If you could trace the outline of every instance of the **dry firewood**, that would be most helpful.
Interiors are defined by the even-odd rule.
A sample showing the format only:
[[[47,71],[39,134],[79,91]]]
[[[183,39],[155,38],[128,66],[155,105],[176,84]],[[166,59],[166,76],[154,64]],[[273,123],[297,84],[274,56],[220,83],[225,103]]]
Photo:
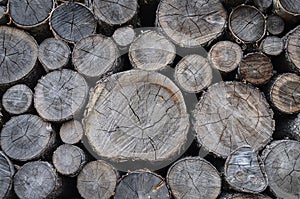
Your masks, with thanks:
[[[287,23],[296,23],[300,21],[300,1],[296,0],[273,0],[273,5],[275,12],[283,18],[284,18]]]
[[[270,197],[260,194],[254,194],[238,193],[224,193],[226,194],[222,194],[219,199],[271,199]]]
[[[12,163],[8,157],[1,151],[0,152],[0,185],[1,183],[0,190],[0,198],[9,198],[9,197],[11,193],[13,181],[13,177],[15,172],[14,167]]]
[[[286,56],[289,63],[290,68],[294,71],[300,73],[300,52],[299,54],[300,48],[300,25],[298,26],[287,34],[287,38],[285,46],[286,52]]]
[[[268,36],[261,42],[260,47],[261,51],[267,55],[273,56],[277,56],[281,54],[283,52],[284,48],[284,43],[282,39],[278,37],[274,36]]]
[[[71,120],[71,121],[66,122],[61,126],[59,134],[62,141],[67,144],[75,144],[79,142],[83,136],[83,129],[82,125],[79,121],[75,120]]]
[[[265,12],[272,6],[272,0],[253,0],[254,5],[260,10],[260,11]]]
[[[8,23],[9,22],[6,12],[6,7],[4,6],[0,6],[0,25],[4,25]]]
[[[274,15],[269,15],[266,20],[266,27],[268,32],[273,35],[278,35],[282,33],[284,31],[285,27],[285,23],[284,21],[280,16],[273,14]]]
[[[112,37],[118,46],[120,50],[127,49],[127,48],[134,40],[136,36],[135,32],[132,26],[123,26],[125,27],[121,27],[115,30],[112,36]]]

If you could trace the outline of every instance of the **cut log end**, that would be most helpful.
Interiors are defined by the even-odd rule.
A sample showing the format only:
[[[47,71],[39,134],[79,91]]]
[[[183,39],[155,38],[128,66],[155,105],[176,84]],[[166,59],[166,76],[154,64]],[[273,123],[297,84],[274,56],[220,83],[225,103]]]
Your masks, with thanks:
[[[260,11],[265,12],[272,6],[272,0],[253,0],[254,5],[260,10]]]
[[[262,41],[260,45],[260,49],[267,55],[272,56],[277,56],[281,54],[283,52],[284,48],[284,43],[282,39],[278,37],[274,36],[268,36]]]
[[[285,23],[284,21],[280,16],[276,15],[271,15],[267,17],[266,26],[268,32],[273,35],[277,35],[281,34],[284,31],[285,27]]]
[[[124,47],[128,46],[134,41],[136,34],[135,36],[135,32],[132,26],[124,26],[126,27],[121,27],[115,30],[112,36],[117,45],[121,48]]]
[[[290,64],[292,69],[295,69],[296,72],[300,73],[300,25],[293,30],[291,31],[287,34],[287,39],[285,47],[286,49],[286,55],[288,60]]]
[[[61,127],[59,134],[62,141],[67,144],[75,144],[79,142],[82,139],[83,135],[83,128],[80,122],[76,120],[70,120],[72,121],[65,122]]]
[[[220,199],[271,199],[270,197],[265,195],[259,194],[255,194],[239,193],[225,193],[225,194],[223,193],[220,197]]]
[[[9,196],[11,192],[13,182],[13,178],[15,171],[14,172],[14,167],[12,163],[6,155],[1,151],[0,152],[0,177],[1,181],[0,192],[0,198],[9,198]]]

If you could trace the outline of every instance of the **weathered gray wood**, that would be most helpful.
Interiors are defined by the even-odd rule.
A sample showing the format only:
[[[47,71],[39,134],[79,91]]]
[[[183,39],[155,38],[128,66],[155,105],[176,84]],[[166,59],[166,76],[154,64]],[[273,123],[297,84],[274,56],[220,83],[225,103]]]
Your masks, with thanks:
[[[262,85],[268,82],[271,78],[273,74],[273,66],[270,58],[267,56],[261,53],[250,53],[246,55],[245,55],[241,62],[241,63],[238,69],[238,72],[240,76],[243,81],[249,82],[255,85]]]
[[[59,39],[53,38],[49,38],[47,39],[46,39],[40,44],[39,49],[38,58],[40,62],[43,66],[46,71],[47,72],[65,67],[68,63],[70,58],[71,52],[70,48],[66,43]]]
[[[300,73],[300,25],[291,31],[286,35],[287,39],[285,44],[286,54],[287,59],[290,65],[290,68],[294,71]]]
[[[79,142],[83,136],[83,129],[82,125],[79,121],[75,120],[70,120],[72,121],[65,122],[61,127],[59,134],[62,141],[67,144],[75,144]]]
[[[276,122],[276,135],[280,136],[281,140],[283,138],[288,138],[300,141],[300,113],[295,116],[288,117],[282,118]]]
[[[238,44],[228,41],[221,41],[212,46],[208,54],[208,58],[212,66],[222,72],[227,73],[232,71],[236,69],[239,65],[242,59],[243,55],[242,49],[241,48]]]
[[[23,31],[18,29],[5,26],[0,26],[0,43],[2,44],[0,47],[0,86],[8,86],[29,76],[35,68],[37,61],[38,50],[38,46],[35,40],[31,36],[27,34]]]
[[[106,24],[113,26],[114,25],[120,25],[125,23],[133,19],[136,14],[137,14],[138,4],[137,0],[104,0],[100,1],[93,1],[92,8],[96,18],[100,23],[103,22]]]
[[[170,195],[166,184],[163,178],[160,176],[154,173],[152,173],[148,171],[137,171],[130,173],[122,178],[117,187],[115,193],[114,198],[117,199],[127,199],[154,198],[158,198],[169,199]]]
[[[260,10],[260,11],[265,12],[272,6],[272,0],[253,0],[254,5]]]
[[[285,27],[285,23],[284,21],[280,16],[273,14],[274,15],[269,15],[266,20],[266,27],[268,32],[273,35],[278,35],[282,33],[284,31]]]
[[[170,189],[174,198],[179,199],[189,199],[193,198],[204,199],[215,199],[220,194],[221,188],[221,180],[220,175],[214,166],[204,159],[199,157],[187,157],[176,162],[169,168],[167,176],[167,182]]]
[[[129,170],[146,168],[153,169],[170,163],[173,159],[178,157],[184,150],[187,139],[189,124],[189,118],[183,96],[178,87],[167,77],[158,73],[139,70],[132,70],[112,75],[97,84],[91,96],[87,112],[84,121],[85,126],[84,130],[87,140],[85,145],[93,150],[95,156],[106,160],[113,164],[117,169],[125,171]]]
[[[176,49],[174,45],[166,38],[161,34],[155,31],[149,31],[144,32],[135,39],[130,46],[128,55],[131,63],[133,67],[145,70],[160,70],[165,68],[172,63],[176,55]]]
[[[231,33],[237,41],[237,42],[248,43],[253,43],[257,42],[263,38],[265,34],[266,30],[266,21],[264,15],[256,8],[252,6],[246,5],[242,5],[237,7],[230,13],[228,23],[229,21],[229,29]]]
[[[263,163],[261,159],[255,151],[249,146],[243,146],[236,149],[228,156],[225,164],[224,173],[226,180],[232,188],[238,191],[253,193],[259,193],[265,190],[268,184],[268,182]]]
[[[55,140],[55,134],[52,128],[50,123],[45,122],[39,117],[34,115],[27,114],[13,117],[3,126],[0,138],[2,150],[11,158],[17,160],[26,161],[39,158],[47,153],[53,147]]]
[[[211,66],[207,58],[203,57],[199,55],[193,54],[194,55],[189,55],[182,58],[178,64],[176,65],[175,72],[175,79],[178,84],[184,91],[192,93],[197,93],[208,87],[212,82],[213,74]]]
[[[180,46],[185,47],[198,47],[211,41],[217,37],[222,34],[225,27],[227,16],[226,10],[223,7],[223,6],[219,0],[202,1],[194,0],[188,0],[184,1],[178,0],[162,0],[158,7],[157,14],[156,18],[157,24],[167,36],[171,38],[171,40]]]
[[[77,42],[73,50],[72,57],[72,62],[78,72],[83,75],[89,77],[100,77],[106,73],[116,71],[119,63],[119,53],[117,47],[111,38],[98,34],[96,35],[92,35],[84,38]]]
[[[279,141],[275,141],[268,146],[263,152],[263,157],[265,165],[266,173],[268,178],[270,190],[279,198],[299,199],[300,197],[299,181],[300,175],[300,142],[296,141],[288,140],[283,140]]]
[[[256,151],[257,151],[264,147],[271,139],[275,124],[272,118],[273,114],[263,94],[257,89],[249,85],[237,82],[220,82],[209,87],[207,92],[203,94],[194,112],[195,122],[194,127],[196,131],[198,142],[204,147],[216,155],[225,158],[235,149],[240,146],[249,145]]]
[[[62,39],[67,42],[74,43],[78,41],[87,36],[94,34],[96,30],[97,22],[92,12],[84,5],[79,3],[68,2],[64,3],[57,7],[55,9],[51,14],[50,19],[50,26],[52,31],[55,36]]]
[[[267,55],[273,56],[277,56],[281,54],[283,52],[284,48],[284,43],[282,39],[278,37],[274,36],[268,36],[261,42],[260,47],[261,51]]]
[[[278,76],[273,83],[270,89],[270,99],[275,108],[284,113],[290,114],[295,113],[300,111],[300,76],[292,73],[285,73]]]
[[[56,149],[53,154],[52,159],[53,164],[57,171],[61,174],[73,177],[77,175],[79,173],[86,162],[86,157],[84,151],[81,149],[79,147],[67,144],[63,144]]]
[[[60,185],[60,180],[52,165],[47,162],[41,161],[35,161],[27,163],[20,168],[14,177],[14,188],[15,192],[20,199],[33,199],[50,198],[54,198],[58,193],[59,188],[61,184]]]
[[[225,193],[227,194],[222,194],[219,199],[271,199],[270,197],[265,195],[259,194],[254,194],[238,193]]]
[[[9,22],[8,17],[6,11],[6,7],[4,6],[0,6],[0,25],[4,25],[8,23]]]
[[[77,178],[77,188],[81,196],[86,199],[109,199],[114,193],[115,188],[117,183],[117,180],[119,176],[118,172],[110,165],[103,161],[99,160],[97,161],[93,161],[84,166],[84,167],[80,173]]]
[[[273,5],[275,12],[276,13],[285,19],[286,23],[292,24],[290,23],[296,23],[300,21],[300,1],[296,0],[273,0]]]
[[[131,26],[127,26],[121,27],[115,30],[112,36],[117,45],[118,45],[119,49],[127,49],[127,48],[134,40],[136,36],[135,32],[132,26],[130,25]]]
[[[51,121],[64,121],[72,118],[78,114],[85,104],[88,92],[88,86],[85,80],[81,75],[76,72],[66,69],[59,71],[54,71],[41,78],[35,88],[34,101],[34,105],[38,113],[43,119]]]
[[[15,172],[14,167],[12,163],[8,157],[1,151],[0,152],[0,185],[1,183],[0,190],[0,198],[9,198],[9,196],[11,193],[12,186],[13,182],[13,177]]]

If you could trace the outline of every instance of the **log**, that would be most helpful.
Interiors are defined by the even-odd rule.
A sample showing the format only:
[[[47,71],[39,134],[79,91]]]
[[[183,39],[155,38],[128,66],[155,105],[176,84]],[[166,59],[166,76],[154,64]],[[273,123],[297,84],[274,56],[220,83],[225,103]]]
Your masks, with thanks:
[[[300,20],[300,3],[299,1],[287,0],[273,0],[273,2],[274,12],[284,18],[286,23],[293,24],[295,24],[299,22]]]
[[[265,195],[259,194],[254,194],[238,193],[225,193],[227,194],[222,194],[220,198],[218,199],[271,199],[270,197]]]
[[[18,84],[8,89],[4,94],[2,98],[2,104],[4,109],[9,113],[15,115],[21,114],[29,111],[31,107],[33,99],[33,93],[31,89],[29,87],[24,84]]]
[[[7,5],[7,1],[9,0],[0,0],[0,5],[2,6],[6,6]]]
[[[241,63],[238,69],[238,72],[242,80],[246,82],[249,82],[255,85],[262,85],[268,82],[271,78],[273,74],[273,66],[270,58],[265,55],[261,53],[250,53],[246,55],[245,55],[241,62]]]
[[[147,171],[137,171],[129,173],[127,175],[122,178],[117,186],[114,197],[114,199],[127,199],[148,198],[160,198],[169,199],[171,198],[169,192],[168,188],[163,178],[160,176],[154,173]]]
[[[50,20],[50,27],[55,37],[59,38],[67,42],[72,43],[78,42],[78,41],[87,36],[94,34],[96,31],[97,22],[92,12],[84,5],[79,3],[68,2],[62,4],[55,8],[55,10],[51,13]]]
[[[199,47],[211,41],[222,34],[225,28],[227,17],[227,13],[223,6],[219,0],[202,1],[186,0],[188,1],[174,0],[162,0],[158,6],[156,20],[157,24],[168,37],[176,44],[182,47]]]
[[[66,66],[69,62],[70,57],[71,53],[70,47],[64,42],[61,40],[54,38],[49,38],[47,39],[46,39],[40,44],[39,49],[38,58],[47,73],[48,72],[54,70],[61,69]]]
[[[81,170],[86,162],[86,156],[83,150],[76,146],[71,145],[67,144],[63,144],[56,149],[53,154],[52,160],[53,164],[56,169],[60,174],[69,176],[73,177],[77,175]]]
[[[11,194],[12,187],[13,181],[13,177],[15,172],[13,164],[7,156],[1,151],[0,152],[0,184],[1,182],[0,191],[0,198],[9,198],[9,197]]]
[[[266,20],[266,27],[268,32],[273,35],[279,35],[284,31],[285,27],[285,23],[283,19],[279,16],[274,14],[270,15],[269,15]]]
[[[37,43],[34,38],[27,34],[23,31],[18,29],[5,26],[0,26],[0,43],[2,44],[0,48],[0,87],[7,87],[18,82],[24,81],[30,77],[35,69],[37,63],[38,47]]]
[[[114,193],[115,188],[117,183],[117,180],[119,176],[118,172],[110,165],[107,163],[101,160],[96,160],[98,161],[93,161],[86,164],[80,173],[77,178],[77,188],[81,196],[86,199],[96,198],[107,199],[111,198],[111,197]]]
[[[79,121],[75,120],[71,120],[71,121],[66,122],[61,126],[59,134],[62,141],[67,144],[75,144],[79,142],[82,139],[83,135],[83,129],[82,125]]]
[[[251,43],[255,43],[261,40],[264,36],[266,32],[266,21],[264,15],[255,7],[247,5],[242,5],[237,7],[230,13],[228,21],[229,25],[229,29],[231,33],[235,39],[238,43],[243,43],[247,44]]]
[[[287,39],[285,44],[286,54],[287,59],[289,63],[290,68],[294,71],[300,73],[300,53],[299,55],[300,47],[300,25],[294,29],[289,32],[286,36]]]
[[[299,199],[300,195],[299,183],[300,173],[299,171],[300,167],[299,156],[300,158],[300,142],[296,141],[288,140],[282,140],[280,141],[275,141],[270,144],[263,152],[262,156],[265,164],[266,173],[268,178],[270,190],[274,193],[276,197],[280,198]]]
[[[132,26],[123,26],[125,27],[121,27],[115,30],[112,36],[112,37],[119,48],[121,50],[127,50],[128,46],[133,42],[136,36],[135,32]]]
[[[192,198],[207,199],[215,199],[220,194],[221,188],[221,178],[219,173],[215,167],[210,163],[204,159],[199,157],[187,157],[182,159],[181,159],[173,164],[169,169],[167,175],[167,183],[175,199],[188,199]]]
[[[269,93],[270,97],[270,100],[275,108],[281,112],[284,113],[288,114],[292,114],[300,111],[300,76],[292,73],[285,73],[280,75],[274,80],[274,81],[271,86]]]
[[[0,6],[0,25],[4,25],[8,23],[9,22],[8,17],[6,11],[6,6]]]
[[[116,72],[118,68],[119,60],[119,53],[117,47],[111,38],[98,34],[96,35],[92,35],[84,38],[75,44],[72,55],[72,62],[76,70],[81,74],[87,77],[91,77],[98,78],[105,74],[109,72]]]
[[[253,2],[256,8],[257,7],[260,11],[264,12],[267,12],[268,10],[272,5],[273,1],[271,0],[253,0]]]
[[[240,146],[246,145],[250,145],[256,152],[264,147],[271,139],[275,124],[273,120],[273,113],[268,104],[264,96],[257,88],[237,82],[220,82],[209,87],[207,92],[203,94],[194,111],[194,127],[197,134],[197,140],[203,147],[217,156],[225,158],[235,149]]]
[[[34,161],[25,164],[20,168],[14,177],[14,188],[15,192],[20,199],[32,199],[51,198],[55,198],[55,196],[59,194],[59,189],[61,185],[60,180],[52,165],[47,162],[41,161]]]
[[[274,36],[268,36],[261,42],[260,47],[261,51],[267,55],[272,56],[277,56],[281,54],[283,52],[284,48],[284,43],[282,39],[278,37]]]
[[[276,122],[276,129],[275,134],[281,139],[287,139],[285,138],[293,139],[299,141],[300,141],[300,113],[295,116],[293,115],[290,117],[282,118]]]
[[[84,107],[88,92],[88,86],[86,81],[81,75],[76,72],[66,69],[59,71],[54,71],[41,78],[35,88],[34,101],[34,105],[39,115],[44,119],[48,121],[54,121],[59,122],[74,118],[81,110]]]
[[[178,87],[167,77],[159,73],[140,70],[131,70],[112,75],[97,84],[91,96],[87,112],[84,118],[84,130],[86,138],[83,142],[94,156],[108,161],[119,170],[126,171],[147,168],[153,170],[167,165],[180,156],[180,155],[186,148],[189,125],[189,118],[183,96]]]
[[[185,91],[191,93],[197,93],[208,87],[212,82],[213,76],[213,74],[211,66],[208,60],[205,58],[199,55],[193,54],[194,55],[189,55],[182,58],[178,64],[176,65],[175,72],[175,79],[179,86],[180,87]]]
[[[212,66],[213,67],[224,73],[228,73],[234,71],[239,65],[242,59],[243,55],[243,53],[241,47],[237,44],[230,41],[221,41],[216,43],[216,44],[212,46],[208,54],[208,58]]]
[[[249,146],[243,146],[236,149],[227,157],[224,170],[225,179],[232,188],[238,191],[246,192],[251,193],[259,193],[265,190],[268,184],[268,182],[263,163],[261,159],[255,151]]]
[[[49,153],[54,145],[55,141],[55,134],[52,128],[50,123],[44,121],[39,117],[34,115],[27,114],[23,115],[17,116],[11,118],[3,127],[1,133],[0,139],[1,143],[1,147],[5,154],[12,159],[22,161],[26,161],[39,158]]]
[[[135,68],[152,71],[157,70],[161,70],[165,68],[172,63],[175,58],[176,54],[176,49],[174,45],[166,38],[161,34],[155,31],[149,31],[144,32],[135,39],[130,46],[128,55],[132,66]]]

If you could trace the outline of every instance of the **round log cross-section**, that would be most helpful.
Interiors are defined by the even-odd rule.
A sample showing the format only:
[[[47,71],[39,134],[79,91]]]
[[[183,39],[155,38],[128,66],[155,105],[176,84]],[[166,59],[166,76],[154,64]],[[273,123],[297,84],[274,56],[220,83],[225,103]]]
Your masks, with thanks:
[[[278,35],[282,33],[284,31],[285,27],[285,23],[284,21],[280,16],[276,15],[271,15],[267,17],[266,23],[266,27],[268,32],[273,35]]]
[[[0,198],[9,198],[10,193],[12,188],[14,172],[15,172],[14,167],[12,163],[6,155],[1,151],[0,152],[0,180],[1,184],[0,189]]]
[[[283,52],[284,48],[284,43],[282,39],[278,37],[274,36],[268,36],[262,41],[260,45],[260,49],[267,55],[273,56],[277,56],[281,54]]]
[[[59,133],[61,139],[64,143],[69,144],[75,144],[79,142],[82,139],[83,135],[83,128],[81,122],[80,122],[76,120],[73,120],[66,122],[62,125],[60,130]]]
[[[286,55],[291,66],[296,72],[300,73],[300,25],[293,30],[291,31],[287,34],[287,39],[285,49],[286,47]]]
[[[95,88],[92,94],[87,113],[84,120],[85,126],[84,130],[86,137],[85,142],[85,146],[92,151],[95,156],[107,160],[119,170],[140,169],[144,168],[155,169],[161,168],[169,163],[183,152],[188,142],[189,118],[183,96],[178,87],[169,79],[165,76],[155,72],[150,72],[139,70],[133,70],[115,74],[100,82]]]
[[[168,37],[177,44],[183,47],[198,47],[214,39],[222,33],[225,27],[227,16],[226,11],[219,0],[200,1],[198,0],[188,0],[184,1],[180,0],[162,0],[158,7],[157,14],[156,18],[157,24]]]
[[[235,149],[240,146],[249,145],[256,151],[264,147],[271,139],[274,128],[273,113],[263,94],[259,90],[254,88],[251,86],[236,82],[220,82],[209,87],[207,92],[201,98],[194,112],[195,122],[195,129],[197,134],[197,138],[200,144],[209,151],[217,155],[225,158]]]

